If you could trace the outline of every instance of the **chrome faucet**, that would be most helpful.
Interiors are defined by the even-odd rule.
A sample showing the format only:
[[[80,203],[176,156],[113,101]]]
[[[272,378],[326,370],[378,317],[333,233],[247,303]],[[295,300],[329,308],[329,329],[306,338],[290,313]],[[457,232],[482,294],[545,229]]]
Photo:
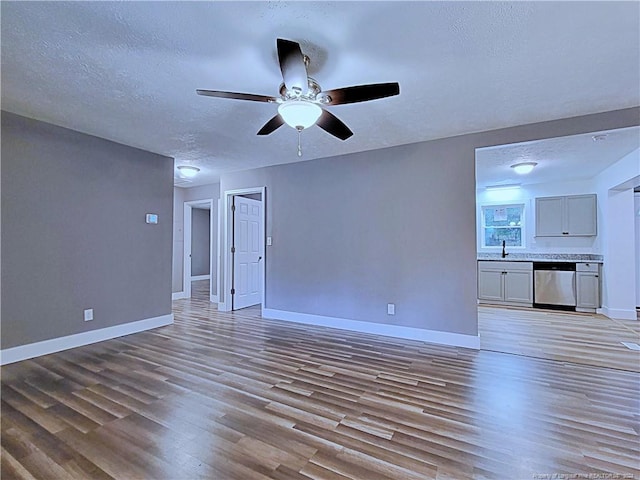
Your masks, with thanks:
[[[503,240],[502,245],[502,255],[501,253],[502,258],[505,258],[510,253],[506,253],[505,246],[506,248],[506,242],[507,241]]]

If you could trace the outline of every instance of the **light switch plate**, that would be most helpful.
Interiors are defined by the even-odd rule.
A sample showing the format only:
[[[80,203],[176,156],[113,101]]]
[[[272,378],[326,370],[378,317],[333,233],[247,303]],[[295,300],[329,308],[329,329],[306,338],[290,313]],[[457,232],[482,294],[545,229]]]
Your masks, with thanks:
[[[269,236],[267,237],[266,238],[266,245],[268,246],[272,246],[272,238],[273,237]]]
[[[158,224],[158,215],[156,214],[146,214],[146,223],[149,224]]]

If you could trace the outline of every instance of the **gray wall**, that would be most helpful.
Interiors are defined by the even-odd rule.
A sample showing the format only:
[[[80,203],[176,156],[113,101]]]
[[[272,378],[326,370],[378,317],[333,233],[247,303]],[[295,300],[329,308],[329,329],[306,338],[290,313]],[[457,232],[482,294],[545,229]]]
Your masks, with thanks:
[[[192,236],[191,259],[191,272],[192,276],[209,275],[210,265],[210,211],[204,209],[192,208]]]
[[[266,185],[267,235],[272,237],[274,245],[266,249],[267,274],[265,306],[271,309],[477,335],[475,272],[469,266],[475,264],[475,163],[465,163],[474,150],[471,143],[448,139],[223,175],[220,191]],[[396,316],[387,316],[387,303],[396,303]]]
[[[361,153],[222,175],[220,191],[265,186],[267,215],[266,235],[273,237],[273,246],[266,249],[266,308],[473,335],[477,335],[476,278],[475,175],[475,148],[638,125],[640,108],[619,111],[510,128]],[[386,303],[396,303],[396,316],[386,315]]]
[[[2,111],[2,170],[1,174],[2,226],[1,252],[2,258],[2,329],[2,349],[163,315],[171,314],[171,281],[173,160],[168,158]],[[159,213],[159,225],[146,225],[145,213]],[[83,322],[84,308],[94,308],[94,321]]]

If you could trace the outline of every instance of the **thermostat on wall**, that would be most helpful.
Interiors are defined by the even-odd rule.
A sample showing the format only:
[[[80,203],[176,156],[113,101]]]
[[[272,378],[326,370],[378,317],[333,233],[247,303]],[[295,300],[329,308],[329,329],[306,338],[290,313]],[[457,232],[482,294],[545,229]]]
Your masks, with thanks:
[[[146,214],[146,223],[149,224],[158,224],[158,215],[156,214]]]

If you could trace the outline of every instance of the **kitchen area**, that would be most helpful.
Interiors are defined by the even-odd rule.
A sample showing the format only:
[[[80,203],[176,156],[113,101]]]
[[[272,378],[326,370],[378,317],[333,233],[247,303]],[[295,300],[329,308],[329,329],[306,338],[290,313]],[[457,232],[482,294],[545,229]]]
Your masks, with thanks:
[[[595,313],[601,306],[601,275],[602,255],[587,253],[580,254],[534,253],[507,252],[507,239],[501,237],[513,237],[512,227],[517,227],[517,222],[508,221],[507,206],[484,206],[484,218],[483,228],[490,230],[486,243],[494,243],[502,238],[500,253],[478,252],[478,302],[483,303]],[[597,194],[580,195],[544,197],[535,197],[535,236],[540,239],[545,238],[597,237]],[[518,240],[511,239],[512,244]]]
[[[479,305],[497,306],[503,309],[530,309],[534,311],[555,311],[566,313],[601,314],[612,319],[637,320],[636,307],[640,306],[640,241],[637,234],[640,215],[634,208],[634,191],[640,184],[640,129],[635,127],[508,145],[493,146],[476,150],[477,299]]]

